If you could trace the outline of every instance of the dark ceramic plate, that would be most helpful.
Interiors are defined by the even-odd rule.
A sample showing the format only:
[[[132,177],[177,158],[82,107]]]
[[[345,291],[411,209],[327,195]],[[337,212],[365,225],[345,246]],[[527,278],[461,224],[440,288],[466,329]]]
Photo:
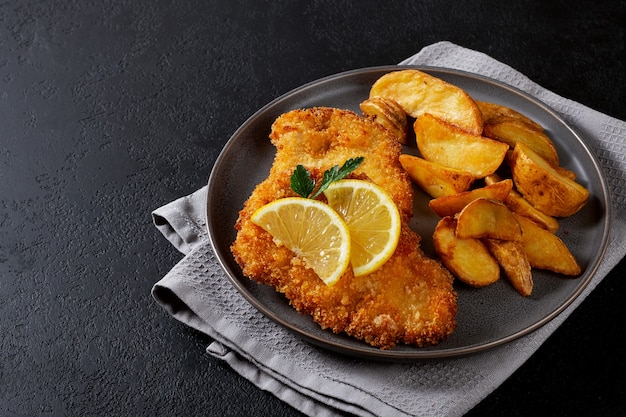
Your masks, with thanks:
[[[349,337],[323,330],[307,316],[298,314],[281,294],[269,287],[255,283],[243,276],[229,249],[236,236],[234,227],[239,211],[255,186],[267,177],[276,151],[268,139],[272,122],[282,113],[298,108],[329,106],[360,112],[358,104],[368,96],[371,85],[382,75],[400,67],[390,66],[355,70],[327,77],[300,87],[272,101],[247,120],[232,136],[217,159],[208,182],[207,221],[209,236],[217,257],[227,276],[242,295],[263,314],[312,343],[339,352],[360,357],[384,360],[407,360],[449,357],[473,353],[497,346],[534,331],[555,317],[580,295],[595,273],[607,245],[610,219],[607,185],[600,168],[586,143],[550,108],[528,95],[502,83],[479,76],[454,70],[437,68],[418,68],[464,89],[475,99],[503,104],[523,113],[541,124],[553,140],[561,158],[561,165],[576,172],[580,183],[590,190],[590,200],[580,213],[561,221],[559,234],[583,267],[583,275],[574,279],[538,270],[533,271],[535,286],[531,297],[525,298],[517,294],[505,278],[486,288],[474,289],[456,283],[458,294],[458,327],[448,340],[434,347],[422,348],[399,346],[390,350],[381,350]],[[428,207],[428,196],[416,189],[415,214],[411,225],[423,238],[423,250],[434,257],[431,236],[438,218]],[[404,151],[415,152],[409,145]]]

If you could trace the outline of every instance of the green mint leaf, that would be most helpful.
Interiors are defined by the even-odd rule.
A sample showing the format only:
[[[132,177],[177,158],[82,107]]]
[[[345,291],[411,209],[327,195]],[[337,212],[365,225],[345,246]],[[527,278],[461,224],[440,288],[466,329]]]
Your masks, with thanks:
[[[315,187],[315,181],[311,178],[309,173],[304,166],[298,165],[292,174],[290,178],[290,185],[292,190],[304,198],[308,198],[313,191]]]
[[[358,167],[363,161],[365,157],[360,157],[352,158],[348,160],[343,164],[341,168],[336,165],[328,170],[324,172],[323,176],[322,183],[316,193],[309,198],[315,198],[328,188],[331,183],[342,179],[358,168]]]

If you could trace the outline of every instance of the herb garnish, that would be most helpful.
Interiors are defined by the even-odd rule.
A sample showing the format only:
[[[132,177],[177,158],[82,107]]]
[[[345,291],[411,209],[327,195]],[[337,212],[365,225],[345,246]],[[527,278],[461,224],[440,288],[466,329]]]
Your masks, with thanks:
[[[340,167],[336,165],[324,172],[321,184],[317,191],[313,193],[316,185],[315,181],[305,167],[301,165],[297,166],[290,178],[291,189],[302,197],[313,199],[320,195],[331,183],[342,179],[352,172],[357,169],[359,165],[363,162],[364,157],[361,156],[349,159]]]

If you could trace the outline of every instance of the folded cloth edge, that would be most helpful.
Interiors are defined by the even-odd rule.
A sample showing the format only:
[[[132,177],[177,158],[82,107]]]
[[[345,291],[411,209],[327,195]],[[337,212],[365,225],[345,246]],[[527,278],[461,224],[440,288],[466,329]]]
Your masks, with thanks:
[[[332,416],[337,410],[363,416],[376,416],[358,404],[342,400],[341,395],[333,396],[328,393],[324,394],[308,387],[288,375],[292,372],[284,370],[282,374],[273,369],[271,365],[258,360],[248,352],[259,350],[252,339],[235,341],[217,330],[228,326],[228,322],[208,304],[199,305],[196,299],[196,288],[180,278],[181,274],[189,273],[189,259],[195,259],[191,262],[216,263],[215,259],[206,259],[206,253],[213,253],[206,239],[184,257],[170,272],[152,287],[152,296],[168,313],[181,322],[207,335],[214,340],[205,348],[208,354],[225,361],[239,373],[260,388],[271,392],[300,411],[312,416]],[[377,407],[386,413],[393,410],[380,403]],[[268,319],[268,323],[278,332],[283,329]],[[238,304],[247,304],[242,297]],[[210,323],[205,321],[204,317],[210,317]],[[218,323],[222,320],[226,321],[223,326]]]

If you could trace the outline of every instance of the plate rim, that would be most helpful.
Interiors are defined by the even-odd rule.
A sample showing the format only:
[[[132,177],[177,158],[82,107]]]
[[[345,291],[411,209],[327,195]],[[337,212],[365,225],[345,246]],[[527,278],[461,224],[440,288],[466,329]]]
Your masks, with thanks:
[[[221,150],[213,165],[208,179],[205,218],[209,241],[218,263],[233,286],[249,303],[264,315],[287,330],[293,332],[314,345],[354,357],[387,361],[409,361],[451,358],[465,356],[488,350],[511,342],[537,330],[553,320],[578,299],[593,279],[606,252],[609,240],[610,228],[612,221],[612,207],[606,177],[597,157],[583,136],[558,113],[539,99],[516,87],[486,76],[462,70],[444,67],[417,65],[384,65],[359,68],[340,72],[319,78],[296,87],[277,97],[258,109],[235,130]],[[275,313],[249,292],[234,276],[238,272],[231,269],[218,249],[215,236],[211,227],[210,209],[214,198],[211,193],[218,173],[230,148],[234,145],[238,136],[257,119],[270,109],[277,106],[282,102],[308,89],[317,87],[327,82],[373,72],[389,72],[403,69],[417,69],[428,73],[430,71],[455,75],[490,84],[519,96],[539,107],[560,123],[564,125],[580,143],[589,157],[601,183],[602,196],[596,196],[604,209],[602,239],[600,247],[581,276],[576,278],[581,281],[572,294],[556,308],[544,317],[530,325],[509,335],[487,342],[441,350],[426,350],[416,347],[414,351],[398,350],[382,350],[371,346],[363,342],[363,346],[347,346],[338,341],[322,338],[294,325]]]

